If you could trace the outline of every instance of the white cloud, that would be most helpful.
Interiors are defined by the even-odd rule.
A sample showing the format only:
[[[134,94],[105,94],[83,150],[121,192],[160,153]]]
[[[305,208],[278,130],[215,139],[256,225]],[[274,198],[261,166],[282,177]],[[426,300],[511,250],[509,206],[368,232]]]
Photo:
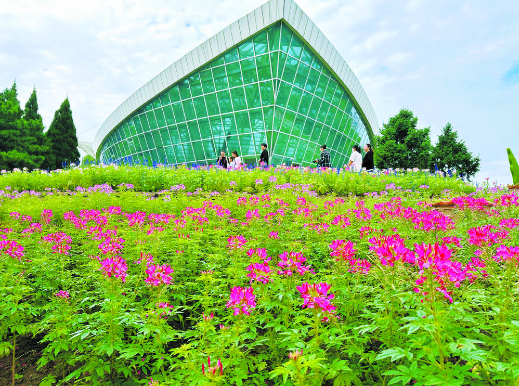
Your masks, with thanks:
[[[398,0],[390,2],[381,0],[301,0],[297,2],[337,48],[357,75],[371,100],[380,124],[404,106],[413,110],[419,118],[419,126],[430,126],[435,136],[447,122],[451,122],[472,151],[482,157],[481,179],[491,174],[505,183],[509,177],[505,147],[519,143],[519,128],[516,115],[519,85],[503,82],[504,75],[519,59],[519,2],[514,0],[489,2],[481,0],[450,1]],[[59,0],[35,1],[3,2],[0,23],[0,88],[8,87],[16,78],[22,103],[29,97],[33,85],[37,86],[41,114],[47,127],[64,98],[69,95],[78,133],[102,123],[115,108],[134,91],[170,64],[237,19],[261,5],[264,1],[250,0],[203,0],[191,2],[159,0],[155,2],[111,0],[95,0],[84,2]],[[82,140],[92,139],[95,133],[94,129],[80,134]]]

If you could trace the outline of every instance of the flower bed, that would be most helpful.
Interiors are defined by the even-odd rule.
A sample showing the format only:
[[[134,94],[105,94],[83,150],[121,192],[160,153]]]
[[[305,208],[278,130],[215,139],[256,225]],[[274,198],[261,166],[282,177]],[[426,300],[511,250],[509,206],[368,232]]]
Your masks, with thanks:
[[[5,194],[0,207],[0,357],[0,379],[24,376],[23,383],[31,384],[23,364],[28,359],[13,348],[30,339],[39,345],[36,367],[42,367],[42,384],[77,381],[81,384],[217,385],[426,384],[475,385],[510,384],[519,378],[518,264],[519,260],[519,196],[490,191],[474,196],[447,194],[439,199],[454,202],[455,219],[431,208],[435,202],[423,194],[390,190],[387,195],[356,197],[316,196],[311,189],[293,185],[252,194],[230,192],[214,195],[200,191],[189,195],[180,189],[154,198],[123,189],[116,193],[106,188],[66,195]]]

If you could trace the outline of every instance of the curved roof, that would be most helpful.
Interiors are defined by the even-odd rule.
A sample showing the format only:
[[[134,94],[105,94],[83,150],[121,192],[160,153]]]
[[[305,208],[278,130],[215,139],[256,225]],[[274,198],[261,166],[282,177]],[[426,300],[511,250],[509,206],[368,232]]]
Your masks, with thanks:
[[[276,22],[282,20],[289,24],[298,35],[311,47],[348,91],[358,110],[369,134],[373,136],[374,130],[378,130],[378,122],[373,108],[365,92],[356,76],[337,50],[320,30],[293,0],[271,0],[239,19],[175,62],[137,90],[112,112],[105,122],[100,126],[93,143],[94,150],[96,154],[106,136],[122,122],[127,117],[150,100],[208,62],[222,54],[237,44]]]

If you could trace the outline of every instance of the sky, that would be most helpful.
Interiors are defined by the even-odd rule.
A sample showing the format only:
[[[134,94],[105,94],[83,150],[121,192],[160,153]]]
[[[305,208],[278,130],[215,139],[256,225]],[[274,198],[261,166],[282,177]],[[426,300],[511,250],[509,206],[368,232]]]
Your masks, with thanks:
[[[380,127],[402,108],[411,109],[418,118],[419,127],[431,127],[433,144],[446,123],[450,122],[472,152],[481,157],[481,170],[475,179],[511,183],[506,151],[508,146],[519,155],[519,0],[392,0],[295,0],[335,46],[358,77],[374,108]],[[152,1],[91,0],[87,2],[74,0],[16,1],[0,0],[0,89],[9,88],[16,79],[22,107],[36,86],[40,111],[45,127],[49,126],[57,109],[67,96],[70,101],[79,141],[92,141],[98,128],[111,112],[137,89],[179,58],[233,22],[261,5],[265,1],[245,0],[158,0]]]

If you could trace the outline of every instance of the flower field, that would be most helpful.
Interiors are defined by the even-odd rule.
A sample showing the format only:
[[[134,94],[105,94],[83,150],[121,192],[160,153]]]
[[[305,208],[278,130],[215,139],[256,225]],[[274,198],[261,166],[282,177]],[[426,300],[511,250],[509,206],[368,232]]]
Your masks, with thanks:
[[[376,175],[303,173],[297,170],[240,172],[165,170],[156,187],[142,188],[148,177],[135,173],[124,181],[115,167],[82,171],[91,177],[80,180],[81,169],[51,177],[20,172],[1,176],[2,195],[0,209],[0,385],[240,385],[519,385],[519,306],[518,299],[519,227],[519,197],[500,189],[477,189],[460,181],[417,173]],[[92,188],[95,173],[113,174],[108,186]],[[451,199],[456,208],[450,212],[434,210],[433,203]],[[343,181],[346,194],[325,194]],[[44,186],[52,177],[62,184]],[[153,196],[139,192],[168,190]],[[365,188],[350,195],[352,185]]]

